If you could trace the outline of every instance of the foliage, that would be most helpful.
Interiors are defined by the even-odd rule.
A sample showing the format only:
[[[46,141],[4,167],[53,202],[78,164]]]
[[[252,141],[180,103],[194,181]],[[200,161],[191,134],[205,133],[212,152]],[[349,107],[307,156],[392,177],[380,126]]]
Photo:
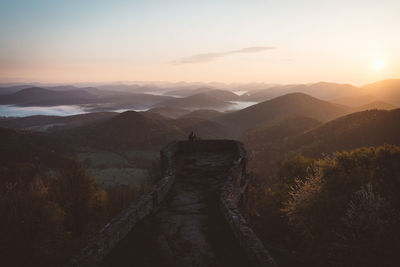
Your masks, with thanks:
[[[314,160],[298,156],[284,162],[281,166],[276,177],[271,177],[270,181],[263,184],[259,181],[252,189],[256,191],[251,198],[252,206],[257,216],[251,220],[257,232],[266,243],[275,245],[276,254],[278,258],[288,254],[298,263],[309,265],[317,265],[328,264],[346,266],[370,266],[393,263],[396,253],[393,248],[400,246],[400,232],[398,228],[400,220],[400,204],[398,191],[400,190],[400,148],[392,145],[385,145],[378,147],[365,147],[350,151],[345,151],[327,156],[320,160]],[[275,228],[278,221],[282,224]]]
[[[65,213],[57,202],[52,201],[49,192],[51,187],[51,183],[43,174],[39,172],[31,165],[18,165],[15,169],[1,168],[0,173],[1,180],[0,187],[0,215],[2,219],[0,222],[0,236],[2,237],[0,241],[2,264],[20,266],[43,263],[43,257],[50,260],[57,247],[62,235],[63,224]]]
[[[91,235],[96,233],[104,224],[135,200],[145,188],[139,189],[121,185],[109,186],[104,190],[99,187],[95,179],[79,164],[70,160],[66,160],[64,166],[54,171],[46,171],[33,164],[15,164],[0,168],[0,215],[2,219],[0,223],[0,247],[2,263],[8,266],[57,266],[66,261],[83,246]]]
[[[353,196],[347,207],[346,212],[336,233],[336,241],[332,248],[332,254],[336,263],[341,265],[354,266],[377,266],[381,265],[388,266],[393,265],[397,260],[397,247],[399,235],[398,229],[400,214],[384,199],[375,192],[371,184],[367,184],[353,194]],[[365,257],[369,254],[374,257]]]
[[[278,171],[279,167],[279,162],[288,158],[301,154],[307,157],[319,158],[328,153],[334,153],[338,151],[349,150],[355,149],[366,146],[380,146],[386,143],[389,144],[400,145],[400,109],[390,111],[378,110],[370,110],[362,112],[353,113],[325,123],[316,127],[309,127],[313,125],[306,122],[305,118],[299,121],[299,126],[296,127],[289,123],[265,128],[261,131],[248,135],[243,136],[246,146],[254,156],[250,162],[250,166],[255,173],[265,179],[269,179],[270,173]],[[289,131],[291,134],[287,135],[289,129],[293,129]]]

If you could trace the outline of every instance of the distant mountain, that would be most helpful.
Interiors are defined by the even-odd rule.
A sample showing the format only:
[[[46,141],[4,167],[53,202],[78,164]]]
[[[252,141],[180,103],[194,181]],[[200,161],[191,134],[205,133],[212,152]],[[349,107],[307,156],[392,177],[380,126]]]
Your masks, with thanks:
[[[277,98],[254,105],[244,109],[215,118],[215,121],[219,122],[230,129],[234,136],[238,136],[244,131],[262,124],[271,124],[284,119],[301,116],[308,117],[322,121],[327,121],[341,116],[350,113],[351,109],[348,107],[321,100],[302,93],[291,93]]]
[[[69,89],[69,85],[64,87],[58,87],[57,91],[46,89],[47,88],[34,87],[22,89],[15,93],[4,95],[0,95],[0,105],[36,106],[78,105],[85,105],[85,108],[89,111],[95,112],[104,111],[110,111],[122,109],[133,109],[137,110],[150,108],[159,103],[167,100],[174,99],[173,97],[147,94],[142,93],[120,92],[116,92],[106,91],[91,87],[89,87],[78,89]]]
[[[291,88],[298,85],[289,85],[285,86],[279,85],[275,85],[275,86],[251,91],[241,96],[240,97],[242,101],[251,101],[260,102],[272,99],[285,94]]]
[[[148,113],[154,113],[158,114],[167,118],[177,118],[182,116],[190,112],[191,111],[189,111],[185,109],[168,106],[166,107],[159,107],[153,108],[145,112]]]
[[[231,103],[224,101],[204,93],[200,93],[194,95],[182,98],[178,98],[172,99],[162,102],[157,105],[160,107],[173,107],[191,109],[199,109],[220,108],[224,108],[229,106],[232,105]]]
[[[216,90],[212,90],[208,91],[202,93],[209,96],[224,101],[233,101],[238,100],[241,98],[238,95],[230,91],[224,90],[214,89]]]
[[[331,102],[338,104],[344,105],[352,107],[357,107],[365,105],[379,100],[376,96],[370,95],[361,95],[359,96],[352,96],[339,98],[331,100]]]
[[[95,87],[101,90],[111,91],[128,92],[134,92],[141,91],[139,90],[143,87],[141,85],[135,84],[106,84],[102,85],[99,85]]]
[[[400,79],[387,79],[389,80],[384,80],[373,83],[362,87],[362,90],[371,94],[375,96],[381,100],[388,102],[396,106],[400,106]]]
[[[15,93],[23,89],[29,88],[33,86],[31,85],[16,85],[14,86],[0,87],[0,95],[5,95]]]
[[[349,84],[343,84],[323,82],[318,82],[320,83],[307,84],[280,85],[264,89],[265,90],[258,90],[242,96],[241,99],[247,101],[263,101],[267,100],[283,95],[291,93],[299,92],[311,95],[311,96],[325,100],[330,100],[359,94],[360,90],[359,88]]]
[[[95,113],[81,114],[69,116],[52,116],[40,115],[30,116],[18,118],[8,118],[0,121],[0,126],[2,127],[16,129],[36,131],[51,131],[63,129],[76,127],[88,124],[93,123],[113,117],[119,114],[118,113],[112,112],[93,112]]]
[[[4,105],[7,104],[12,104],[22,106],[45,106],[66,105],[70,105],[91,103],[96,101],[98,97],[86,91],[81,89],[64,91],[54,91],[38,87],[33,87],[24,89],[12,94],[4,95],[0,96],[0,104]]]
[[[359,88],[354,86],[350,84],[344,84],[325,82],[319,82],[309,85],[300,85],[292,89],[291,88],[291,92],[302,92],[321,99],[326,100],[331,100],[335,98],[344,97],[352,95],[359,94]]]
[[[165,88],[163,84],[153,83],[145,84],[140,83],[136,84],[106,84],[96,85],[95,87],[101,90],[105,91],[125,93],[133,93],[137,94],[148,93],[161,94],[166,91],[170,90],[169,88]]]
[[[192,89],[182,89],[170,91],[166,92],[165,95],[170,95],[174,96],[185,97],[192,96],[198,94],[202,94],[224,101],[233,101],[238,100],[241,98],[239,96],[231,91],[204,87],[200,87],[202,88]]]
[[[355,112],[369,110],[377,109],[384,110],[390,110],[399,108],[389,103],[382,101],[375,101],[364,105],[353,108],[353,109]]]
[[[211,120],[215,118],[224,114],[224,113],[214,110],[200,109],[202,110],[196,110],[182,116],[181,118],[198,118],[202,119]]]
[[[93,111],[102,111],[127,110],[146,110],[154,107],[161,103],[166,101],[176,99],[173,97],[140,93],[115,92],[110,94],[100,96],[98,102],[85,106],[88,110]]]
[[[67,91],[80,89],[82,90],[89,91],[89,90],[94,87],[90,87],[80,88],[74,86],[68,85],[61,85],[57,86],[42,86],[42,88],[43,88],[54,91]]]
[[[170,91],[165,92],[165,96],[166,95],[181,97],[186,97],[201,93],[207,92],[208,91],[215,90],[215,88],[207,87],[202,87],[198,88],[181,88],[173,90],[168,90]]]

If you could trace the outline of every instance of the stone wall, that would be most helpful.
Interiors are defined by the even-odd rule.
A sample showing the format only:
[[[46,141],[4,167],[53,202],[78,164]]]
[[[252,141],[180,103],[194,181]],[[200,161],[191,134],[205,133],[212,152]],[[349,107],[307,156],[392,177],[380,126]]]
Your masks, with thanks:
[[[103,228],[89,243],[76,257],[74,257],[68,266],[98,266],[103,259],[115,246],[119,242],[133,229],[136,224],[147,216],[156,211],[158,206],[165,198],[174,182],[176,169],[176,163],[175,159],[178,147],[176,142],[172,142],[163,148],[160,153],[161,160],[162,164],[161,169],[162,175],[162,179],[155,184],[150,191],[150,192],[140,197],[139,200],[133,203]]]
[[[237,159],[229,170],[228,177],[222,189],[220,197],[220,209],[241,247],[246,253],[253,266],[276,266],[276,264],[241,214],[238,208],[239,202],[244,198],[247,191],[246,154],[242,143],[232,140],[202,140],[193,142],[186,141],[172,142],[163,148],[160,152],[162,179],[153,186],[150,192],[144,195],[136,202],[131,205],[102,229],[77,256],[73,258],[69,266],[97,266],[103,259],[115,246],[119,242],[134,228],[137,223],[156,211],[160,204],[166,197],[175,180],[176,171],[180,163],[176,160],[179,153],[191,152],[226,152],[233,153]]]
[[[235,141],[236,152],[238,157],[229,171],[228,178],[223,186],[220,198],[220,209],[223,214],[241,247],[246,253],[248,258],[253,266],[278,266],[275,262],[256,235],[240,212],[238,206],[238,204],[245,195],[247,191],[248,177],[246,170],[247,157],[242,143]]]

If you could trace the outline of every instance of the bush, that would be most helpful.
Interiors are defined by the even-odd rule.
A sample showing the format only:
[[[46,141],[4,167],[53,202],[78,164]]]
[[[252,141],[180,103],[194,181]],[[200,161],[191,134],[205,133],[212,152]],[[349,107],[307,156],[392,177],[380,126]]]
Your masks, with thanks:
[[[317,162],[320,171],[313,176],[295,179],[282,210],[289,223],[303,237],[303,244],[299,249],[307,252],[310,262],[325,263],[330,259],[333,264],[340,258],[340,265],[349,265],[362,263],[373,267],[373,260],[378,258],[380,263],[396,255],[393,246],[400,247],[399,235],[398,224],[400,218],[399,213],[400,208],[398,191],[400,190],[400,147],[387,145],[376,148],[362,148],[348,152],[337,153]],[[384,200],[381,196],[385,196]]]
[[[332,249],[332,261],[343,266],[392,266],[398,260],[396,256],[398,247],[394,245],[399,243],[399,233],[398,229],[400,216],[387,201],[375,193],[372,184],[368,184],[355,192],[347,207],[346,213],[342,219],[342,223],[339,229],[336,233],[336,241]]]
[[[3,169],[0,172],[1,179],[0,188],[0,231],[0,248],[2,264],[5,266],[27,266],[48,264],[54,260],[54,254],[59,247],[59,242],[62,237],[64,218],[65,214],[59,204],[50,200],[49,195],[50,186],[47,177],[42,173],[37,172],[33,166],[27,165],[20,165],[15,170]]]

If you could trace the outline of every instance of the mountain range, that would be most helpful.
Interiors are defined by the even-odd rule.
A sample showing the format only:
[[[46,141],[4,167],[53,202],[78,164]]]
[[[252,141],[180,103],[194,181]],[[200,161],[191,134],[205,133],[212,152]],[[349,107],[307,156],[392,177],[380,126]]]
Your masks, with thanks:
[[[293,93],[275,98],[271,100],[265,101],[247,108],[215,118],[215,120],[230,129],[234,136],[238,136],[245,131],[263,124],[270,124],[280,120],[296,116],[303,116],[313,118],[322,121],[327,121],[349,113],[351,112],[351,108],[342,105],[336,104],[318,99],[303,93]]]

